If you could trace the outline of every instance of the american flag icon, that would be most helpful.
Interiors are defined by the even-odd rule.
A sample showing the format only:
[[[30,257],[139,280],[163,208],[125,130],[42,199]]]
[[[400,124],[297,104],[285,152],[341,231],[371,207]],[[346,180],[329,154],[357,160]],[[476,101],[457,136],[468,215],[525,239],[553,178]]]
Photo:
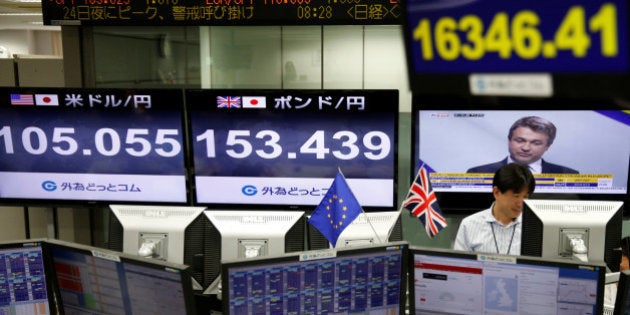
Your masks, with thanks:
[[[10,95],[11,101],[11,105],[34,105],[34,100],[33,95],[29,94],[12,94]]]
[[[237,96],[217,96],[217,108],[241,108],[242,104],[242,102],[241,97]]]

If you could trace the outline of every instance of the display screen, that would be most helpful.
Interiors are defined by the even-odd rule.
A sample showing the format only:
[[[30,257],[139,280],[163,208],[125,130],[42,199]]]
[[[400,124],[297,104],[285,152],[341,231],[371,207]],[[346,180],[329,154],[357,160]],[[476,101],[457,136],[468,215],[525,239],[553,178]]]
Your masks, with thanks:
[[[41,242],[32,242],[30,243],[16,243],[0,244],[0,314],[36,314],[41,315],[54,314],[51,307],[53,305],[51,295],[52,290],[47,269],[47,259],[43,251]]]
[[[623,195],[627,193],[630,150],[630,114],[620,110],[427,110],[415,110],[416,131],[414,147],[416,171],[421,160],[433,170],[430,174],[431,184],[436,192],[491,192],[494,172],[509,161],[527,164],[534,161],[532,172],[536,180],[535,193],[592,194],[616,194]],[[540,117],[552,122],[556,129],[555,138],[548,147],[544,137],[536,140],[544,142],[537,144],[520,139],[519,128],[512,133],[512,140],[508,139],[512,125],[522,118],[531,116]],[[521,127],[521,130],[531,131],[531,128]]]
[[[126,0],[54,0],[42,2],[44,25],[159,25],[178,25],[182,26],[197,25],[342,25],[368,25],[401,24],[400,18],[402,9],[399,0],[375,0],[353,1],[321,0],[241,0],[231,1],[209,0],[156,0],[152,1]]]
[[[183,95],[181,90],[113,90],[61,89],[7,89],[0,89],[0,200],[82,201],[109,202],[113,201],[187,203],[183,132]]]
[[[623,0],[565,0],[549,1],[541,0],[519,1],[483,0],[443,0],[439,1],[409,0],[404,3],[403,17],[404,33],[411,90],[418,94],[469,95],[474,94],[499,95],[528,95],[527,92],[542,96],[554,95],[565,97],[608,97],[612,95],[627,95],[627,87],[630,82],[630,64],[628,10],[628,2]],[[489,93],[482,85],[497,85]],[[495,79],[487,79],[483,74],[493,74]],[[527,75],[539,75],[537,79]]]
[[[465,1],[458,0],[442,1],[410,0],[406,2],[408,28],[405,35],[410,38],[411,61],[414,73],[523,72],[628,72],[628,41],[627,2],[622,0],[556,0],[551,3],[545,0],[513,1],[489,0]]]
[[[223,264],[223,289],[224,312],[228,314],[386,314],[405,314],[406,270],[406,255],[407,245],[392,245],[385,247],[376,247],[334,252],[303,252],[297,257],[272,258]]]
[[[575,261],[545,260],[526,257],[483,255],[452,251],[441,251],[416,248],[411,248],[410,260],[414,267],[410,271],[410,306],[412,314],[509,314],[602,314],[604,288],[605,266],[591,263],[580,264]]]
[[[195,200],[198,204],[223,204],[238,207],[257,205],[285,207],[306,206],[310,209],[319,204],[337,173],[341,171],[360,204],[366,209],[395,209],[396,157],[398,110],[398,92],[394,90],[321,90],[312,91],[212,90],[187,90],[186,94],[194,168]]]
[[[178,268],[158,260],[152,261],[122,257],[118,253],[76,245],[55,243],[51,245],[52,258],[60,293],[62,308],[66,314],[104,313],[113,314],[188,314],[186,310],[191,311],[192,288],[189,276],[184,271],[186,267],[180,264]]]

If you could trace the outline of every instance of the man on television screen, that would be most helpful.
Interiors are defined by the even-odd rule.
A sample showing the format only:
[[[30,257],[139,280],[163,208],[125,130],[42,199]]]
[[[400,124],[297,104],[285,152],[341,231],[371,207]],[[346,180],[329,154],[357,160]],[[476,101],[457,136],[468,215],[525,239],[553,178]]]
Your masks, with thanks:
[[[500,167],[510,163],[517,163],[528,166],[532,173],[537,174],[578,174],[577,170],[564,166],[547,162],[542,157],[552,144],[556,136],[556,128],[554,124],[543,118],[535,116],[527,116],[520,119],[513,123],[509,131],[508,138],[508,145],[509,155],[503,160],[493,163],[474,167],[469,169],[467,173],[495,173]]]
[[[500,167],[494,175],[492,191],[494,200],[490,208],[473,214],[466,217],[462,220],[458,229],[454,245],[454,250],[460,250],[494,254],[520,255],[521,251],[522,212],[524,199],[527,199],[535,190],[535,181],[533,175],[525,165],[511,163]]]

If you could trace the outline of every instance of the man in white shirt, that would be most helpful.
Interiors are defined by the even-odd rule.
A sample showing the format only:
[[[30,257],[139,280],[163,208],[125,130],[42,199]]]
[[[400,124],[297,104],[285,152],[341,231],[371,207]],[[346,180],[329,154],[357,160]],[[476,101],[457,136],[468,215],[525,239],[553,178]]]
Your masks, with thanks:
[[[492,192],[495,200],[490,208],[471,215],[463,219],[459,227],[455,241],[454,249],[468,251],[497,254],[520,255],[521,249],[521,216],[524,199],[528,198],[535,190],[535,180],[530,170],[525,166],[515,163],[510,163],[498,169],[494,175]]]

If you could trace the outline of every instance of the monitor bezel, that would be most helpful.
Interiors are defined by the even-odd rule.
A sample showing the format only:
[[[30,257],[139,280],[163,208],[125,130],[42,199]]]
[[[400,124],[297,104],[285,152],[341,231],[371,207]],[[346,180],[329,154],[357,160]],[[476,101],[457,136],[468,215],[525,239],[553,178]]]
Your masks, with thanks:
[[[444,96],[436,94],[428,95],[421,95],[413,94],[412,109],[411,163],[409,179],[411,183],[416,176],[418,168],[419,131],[419,111],[426,110],[477,110],[481,111],[530,110],[534,111],[555,110],[576,110],[583,111],[606,110],[630,110],[630,104],[622,100],[608,97],[602,98],[583,98],[577,99],[561,97],[542,98],[530,97],[469,96],[458,96],[454,95]],[[435,192],[441,210],[448,215],[465,215],[489,208],[494,200],[491,192],[484,193],[468,192]],[[530,199],[567,199],[623,201],[625,205],[630,205],[630,175],[626,184],[629,193],[623,194],[600,194],[596,193],[588,194],[581,193],[577,194],[563,193],[538,193],[535,190]],[[625,207],[624,216],[630,216],[630,209]],[[630,156],[627,163],[630,171]]]

